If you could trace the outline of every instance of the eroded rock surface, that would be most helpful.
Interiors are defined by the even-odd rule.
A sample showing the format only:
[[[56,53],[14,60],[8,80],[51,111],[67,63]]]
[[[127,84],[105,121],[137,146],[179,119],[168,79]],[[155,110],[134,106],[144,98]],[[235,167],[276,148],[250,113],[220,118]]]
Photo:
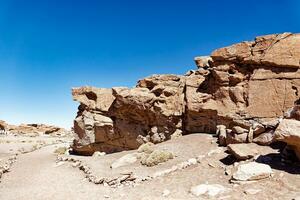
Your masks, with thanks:
[[[243,42],[216,50],[209,56],[194,58],[199,69],[189,71],[185,76],[173,75],[154,75],[138,81],[136,88],[118,88],[106,89],[90,87],[74,88],[73,93],[74,100],[80,102],[78,114],[74,122],[74,130],[77,136],[74,142],[73,148],[75,152],[91,155],[95,151],[115,152],[123,150],[134,149],[146,142],[158,143],[170,139],[172,135],[179,132],[185,134],[204,132],[218,134],[222,145],[253,142],[263,145],[270,145],[274,140],[274,131],[279,123],[279,118],[284,116],[288,109],[299,103],[300,75],[300,34],[283,33],[258,37],[254,41]],[[292,115],[297,117],[297,111],[291,111]]]

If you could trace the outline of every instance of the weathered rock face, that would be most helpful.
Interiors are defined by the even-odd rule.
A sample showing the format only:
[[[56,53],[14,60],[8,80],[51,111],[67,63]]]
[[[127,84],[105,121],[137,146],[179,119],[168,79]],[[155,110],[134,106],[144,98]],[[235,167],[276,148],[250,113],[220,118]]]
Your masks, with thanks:
[[[74,99],[80,102],[78,114],[74,122],[74,130],[77,136],[74,142],[74,150],[82,154],[91,154],[94,150],[109,152],[113,152],[128,149],[135,149],[142,144],[146,142],[158,143],[170,139],[172,134],[182,130],[183,118],[183,114],[185,109],[184,98],[185,77],[170,75],[156,75],[139,81],[136,88],[131,89],[127,88],[123,88],[101,89],[89,87],[79,88],[74,88],[73,93]]]
[[[285,34],[271,35],[258,37],[252,42],[244,42],[216,50],[211,55],[212,60],[207,70],[200,69],[188,77],[188,79],[196,75],[201,71],[201,78],[196,78],[199,82],[198,86],[191,87],[187,84],[186,92],[187,106],[186,113],[187,117],[185,129],[189,132],[215,132],[217,125],[223,125],[227,128],[225,139],[223,134],[222,139],[226,144],[233,143],[255,142],[260,144],[269,145],[274,139],[274,129],[278,124],[278,117],[283,116],[285,111],[289,108],[298,103],[299,97],[298,91],[300,86],[299,72],[300,50],[300,34],[296,34],[284,33]]]
[[[73,98],[80,103],[78,114],[74,122],[74,130],[77,135],[73,147],[78,153],[91,154],[95,151],[101,151],[112,152],[127,149],[135,149],[141,144],[147,142],[157,143],[169,139],[173,133],[181,132],[185,134],[200,132],[217,133],[222,134],[222,144],[253,142],[265,145],[272,143],[274,139],[274,130],[279,122],[278,118],[282,116],[287,109],[299,103],[300,71],[300,34],[283,33],[258,37],[253,42],[244,42],[216,50],[209,56],[194,58],[199,69],[190,71],[185,76],[169,75],[156,75],[140,80],[135,88],[119,88],[105,89],[89,87],[73,88]]]

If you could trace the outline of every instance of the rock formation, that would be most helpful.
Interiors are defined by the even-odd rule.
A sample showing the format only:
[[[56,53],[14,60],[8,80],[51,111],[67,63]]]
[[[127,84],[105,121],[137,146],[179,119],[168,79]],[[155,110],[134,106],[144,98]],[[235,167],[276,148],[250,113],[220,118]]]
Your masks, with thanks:
[[[0,130],[2,130],[8,133],[15,134],[44,134],[59,135],[63,135],[67,133],[68,131],[63,128],[58,127],[49,125],[41,124],[28,124],[12,125],[8,124],[4,121],[0,120]]]
[[[280,120],[288,109],[299,103],[300,75],[300,34],[283,33],[258,37],[253,41],[240,43],[214,51],[210,56],[203,56],[194,58],[199,69],[189,71],[185,76],[173,75],[154,75],[138,81],[136,88],[116,88],[108,89],[89,87],[74,88],[72,92],[74,100],[80,103],[74,125],[76,136],[73,146],[74,151],[81,154],[91,155],[96,151],[114,152],[124,150],[135,149],[140,145],[147,142],[158,143],[170,139],[172,135],[188,134],[201,132],[216,133],[220,136],[220,143],[224,145],[235,143],[253,142],[263,145],[268,145],[274,141],[274,131]],[[291,111],[297,118],[297,111]]]

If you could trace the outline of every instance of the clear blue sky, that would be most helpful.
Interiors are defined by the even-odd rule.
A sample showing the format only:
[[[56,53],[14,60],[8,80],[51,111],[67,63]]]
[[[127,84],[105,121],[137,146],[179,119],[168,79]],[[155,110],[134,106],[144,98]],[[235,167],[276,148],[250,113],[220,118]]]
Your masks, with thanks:
[[[100,87],[125,86],[134,86],[137,79],[156,73],[168,73],[181,74],[195,67],[193,57],[199,55],[207,55],[214,49],[244,40],[251,40],[257,35],[284,32],[300,32],[300,1],[294,0],[254,0],[250,1],[232,0],[181,0],[153,0],[149,1],[137,0],[48,0],[0,0],[0,118],[14,124],[37,122],[60,125],[66,127],[70,127],[75,116],[78,104],[72,101],[71,92],[71,87],[90,85]]]

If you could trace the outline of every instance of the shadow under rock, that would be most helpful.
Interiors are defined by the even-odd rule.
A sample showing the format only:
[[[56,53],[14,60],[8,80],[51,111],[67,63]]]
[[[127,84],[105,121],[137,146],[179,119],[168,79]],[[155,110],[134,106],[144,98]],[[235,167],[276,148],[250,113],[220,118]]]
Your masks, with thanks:
[[[279,154],[281,153],[269,153],[271,154],[263,155],[259,156],[256,160],[256,162],[260,163],[267,164],[273,169],[284,171],[291,174],[300,174],[300,162],[292,159],[285,162],[282,161],[282,156]]]
[[[224,158],[220,159],[220,162],[224,163],[222,164],[229,166],[227,165],[232,165],[238,160],[232,155],[230,154]],[[227,150],[226,152],[228,153]]]

